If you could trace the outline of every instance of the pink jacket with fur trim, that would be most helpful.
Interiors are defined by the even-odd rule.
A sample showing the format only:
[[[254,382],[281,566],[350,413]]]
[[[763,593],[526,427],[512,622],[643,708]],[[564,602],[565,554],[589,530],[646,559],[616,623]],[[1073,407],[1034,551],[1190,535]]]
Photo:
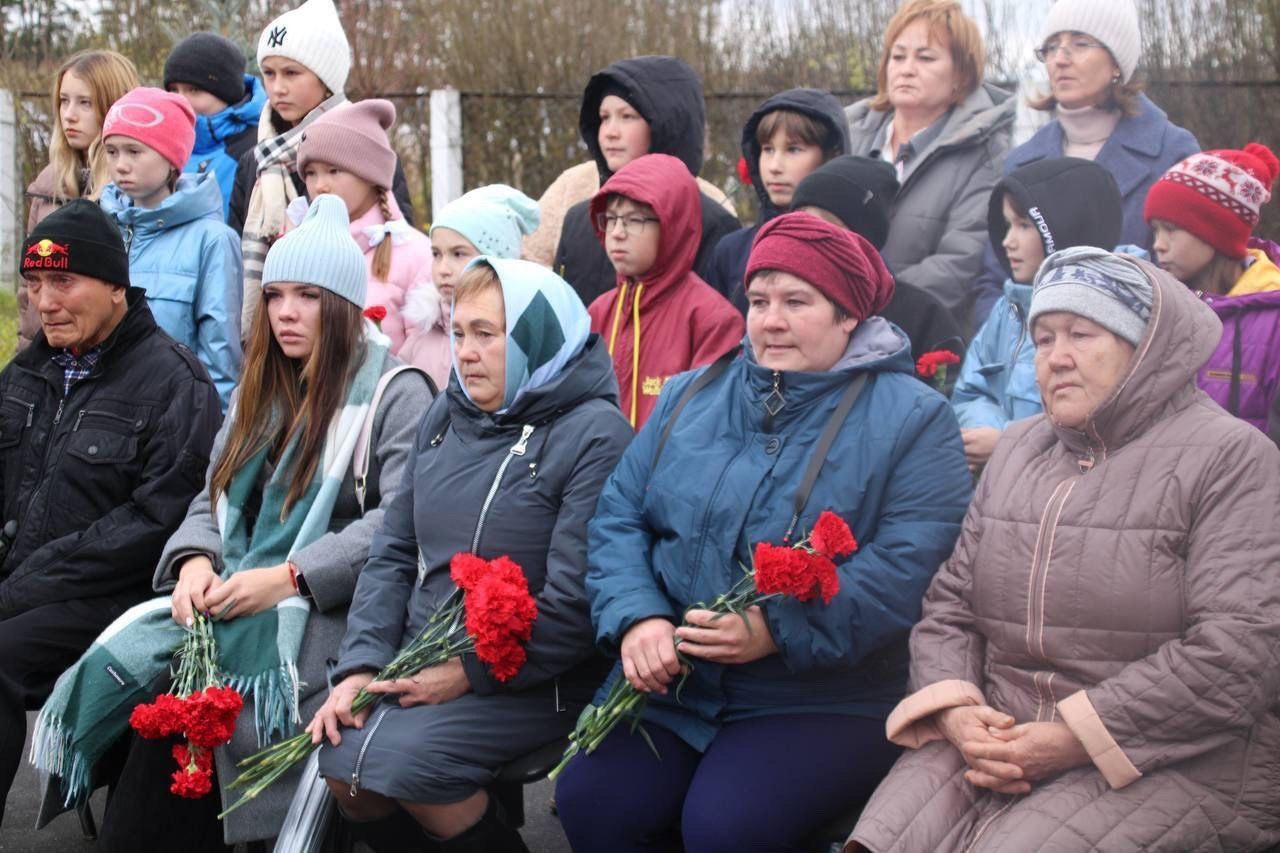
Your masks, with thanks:
[[[385,280],[376,278],[372,271],[375,248],[372,235],[387,224],[377,204],[351,224],[351,233],[364,254],[369,271],[368,288],[365,308],[382,305],[387,309],[387,315],[380,328],[392,340],[391,353],[397,354],[405,341],[406,329],[402,313],[407,293],[424,282],[430,282],[432,258],[430,240],[425,234],[409,225],[404,219],[393,196],[388,195],[387,199],[392,215],[392,230],[381,237],[392,241],[391,269]]]
[[[1257,429],[1228,415],[1195,385],[1195,375],[1219,342],[1222,324],[1186,287],[1149,264],[1133,260],[1156,286],[1152,318],[1125,377],[1080,432],[1055,426],[1044,414],[1018,422],[1005,431],[977,489],[956,550],[933,580],[911,640],[913,692],[887,721],[889,738],[909,748],[868,804],[850,842],[874,851],[1179,850],[1262,850],[1280,841],[1280,533],[1273,511],[1280,503],[1280,451]],[[1093,762],[1034,784],[1028,796],[1001,796],[964,781],[965,762],[933,722],[936,711],[964,704],[987,704],[1026,722],[1064,722],[1082,743]]]

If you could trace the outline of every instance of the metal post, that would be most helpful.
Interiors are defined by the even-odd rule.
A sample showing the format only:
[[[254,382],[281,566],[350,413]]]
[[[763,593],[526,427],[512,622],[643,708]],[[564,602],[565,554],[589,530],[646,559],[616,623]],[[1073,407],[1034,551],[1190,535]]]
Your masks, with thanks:
[[[12,288],[17,283],[10,273],[18,267],[16,257],[23,234],[24,219],[23,198],[21,190],[21,147],[18,142],[15,102],[12,93],[6,90],[0,90],[0,268],[4,281]]]
[[[440,90],[432,90],[430,94],[430,139],[432,186],[432,218],[437,217],[445,205],[462,194],[463,181],[461,96],[459,91],[451,87]]]

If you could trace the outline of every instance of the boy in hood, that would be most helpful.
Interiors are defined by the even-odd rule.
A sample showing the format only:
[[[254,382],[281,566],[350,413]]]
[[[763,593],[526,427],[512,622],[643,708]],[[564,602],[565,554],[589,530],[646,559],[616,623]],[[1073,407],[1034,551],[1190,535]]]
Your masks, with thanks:
[[[692,270],[702,231],[700,195],[691,172],[676,158],[661,154],[648,154],[631,161],[610,178],[590,201],[590,215],[597,239],[615,270],[616,286],[590,304],[591,330],[601,335],[607,345],[618,378],[622,410],[637,431],[655,408],[661,388],[670,376],[710,363],[740,343],[745,333],[743,317]]]
[[[643,56],[617,62],[592,76],[584,92],[579,124],[581,135],[599,170],[601,185],[625,165],[643,154],[662,153],[679,159],[693,178],[701,169],[704,148],[705,112],[702,83],[691,67],[671,56]],[[553,269],[567,280],[587,305],[614,286],[615,272],[595,235],[588,200],[571,207],[565,217]],[[693,265],[702,275],[709,267],[713,248],[720,238],[738,228],[740,222],[714,201],[700,192],[697,199],[701,233]]]
[[[847,154],[831,160],[817,168],[801,181],[791,200],[791,209],[809,213],[860,235],[880,251],[888,239],[892,206],[900,185],[894,167],[881,159]],[[953,315],[940,300],[927,291],[897,278],[893,296],[880,315],[900,328],[910,338],[913,360],[917,361],[925,353],[946,348],[962,358],[966,349],[963,332]]]
[[[224,222],[228,216],[232,187],[239,158],[256,143],[258,121],[268,97],[259,78],[245,72],[246,60],[239,47],[229,40],[214,32],[197,32],[176,43],[166,60],[163,72],[163,88],[186,98],[196,115],[195,145],[183,171],[190,173],[213,172],[221,193]]]
[[[1111,250],[1120,238],[1122,219],[1122,198],[1111,172],[1094,162],[1068,156],[1035,161],[1012,172],[995,186],[988,207],[988,231],[991,244],[1008,277],[1002,294],[968,349],[951,399],[958,419],[970,468],[976,473],[990,456],[1002,431],[1010,422],[1041,413],[1043,406],[1035,375],[1034,350],[1026,322],[1031,295],[1031,283],[1045,257],[1063,249],[1085,246]]]
[[[716,244],[707,278],[709,284],[728,299],[745,315],[747,308],[743,277],[754,237],[761,224],[792,208],[792,198],[800,182],[818,167],[832,158],[849,153],[847,122],[839,102],[827,92],[809,88],[798,88],[782,92],[767,99],[753,112],[743,128],[741,147],[760,205],[759,223],[728,234]]]

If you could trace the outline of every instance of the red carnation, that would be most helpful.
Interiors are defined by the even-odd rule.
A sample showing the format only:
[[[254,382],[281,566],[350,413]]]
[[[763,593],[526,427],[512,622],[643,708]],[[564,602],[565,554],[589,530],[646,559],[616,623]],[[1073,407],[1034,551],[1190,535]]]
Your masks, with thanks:
[[[529,593],[526,579],[515,563],[504,557],[488,563],[489,572],[465,590],[466,631],[473,638],[477,657],[489,666],[495,679],[504,682],[514,677],[526,660],[526,652],[522,644],[531,638],[533,622],[537,614],[536,602]]]
[[[790,547],[778,546],[765,542],[759,542],[756,547],[754,557],[756,590],[763,595],[789,595],[804,600],[812,599],[814,582],[808,571],[807,553]]]
[[[209,687],[189,696],[186,701],[185,733],[189,741],[197,747],[209,749],[229,742],[234,732],[237,718],[243,706],[243,700],[240,694],[232,688]]]
[[[455,584],[463,590],[469,590],[483,577],[488,573],[489,563],[481,558],[471,553],[459,552],[452,557],[450,563],[450,575]]]
[[[740,157],[737,163],[736,168],[737,175],[742,184],[747,185],[752,185],[753,181],[748,162],[745,157]]]
[[[839,590],[839,582],[837,568],[831,559],[821,554],[811,554],[808,560],[808,575],[816,585],[816,589],[812,586],[806,596],[797,596],[803,601],[813,599],[815,592],[822,598],[824,604],[829,604]]]
[[[180,768],[171,775],[170,793],[185,798],[196,799],[208,794],[212,788],[212,755],[209,751],[192,747],[188,744],[180,744],[173,747],[171,753]]]
[[[916,364],[917,373],[924,378],[932,378],[938,373],[939,369],[951,364],[958,364],[961,360],[959,356],[949,350],[935,350],[921,355]]]
[[[185,718],[185,706],[183,700],[171,694],[166,693],[158,695],[152,704],[140,704],[134,708],[130,716],[130,725],[142,737],[148,739],[157,739],[167,737],[182,732]]]
[[[832,559],[854,553],[858,546],[856,540],[849,527],[842,518],[830,511],[823,511],[819,516],[810,535],[810,544],[817,553]]]
[[[387,316],[387,309],[381,305],[375,305],[367,308],[363,311],[363,315],[376,323],[380,324]]]

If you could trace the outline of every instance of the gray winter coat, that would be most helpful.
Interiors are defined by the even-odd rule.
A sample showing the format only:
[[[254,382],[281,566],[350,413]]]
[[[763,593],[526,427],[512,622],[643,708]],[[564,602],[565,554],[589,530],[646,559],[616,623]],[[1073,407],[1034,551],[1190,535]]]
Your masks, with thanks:
[[[891,215],[889,237],[881,253],[895,275],[933,294],[958,317],[967,328],[972,283],[980,271],[987,237],[987,206],[990,192],[1002,174],[1002,164],[1010,146],[1010,133],[1015,111],[1015,98],[995,86],[984,84],[952,110],[937,138],[908,163]],[[870,98],[845,108],[849,124],[850,154],[874,156],[887,123],[893,120],[893,111],[880,112],[870,109]]]
[[[329,533],[291,556],[312,591],[312,608],[297,665],[303,686],[299,703],[303,722],[308,721],[327,695],[326,664],[336,657],[346,626],[347,609],[376,530],[381,526],[385,511],[400,490],[411,455],[413,437],[432,398],[422,373],[406,370],[389,382],[373,422],[365,512],[361,517],[352,471],[347,472],[332,514]],[[184,558],[203,553],[222,571],[221,540],[210,505],[208,480],[189,508],[186,519],[166,544],[153,581],[156,592],[169,594],[176,584],[175,568]],[[294,772],[222,821],[227,845],[277,836],[299,776]],[[241,714],[231,745],[217,751],[217,774],[221,782],[236,778],[235,763],[258,750],[251,713]],[[228,417],[216,438],[210,459],[220,459],[231,421]],[[222,787],[223,808],[231,805],[240,794]],[[400,363],[389,355],[383,367],[384,373]]]

